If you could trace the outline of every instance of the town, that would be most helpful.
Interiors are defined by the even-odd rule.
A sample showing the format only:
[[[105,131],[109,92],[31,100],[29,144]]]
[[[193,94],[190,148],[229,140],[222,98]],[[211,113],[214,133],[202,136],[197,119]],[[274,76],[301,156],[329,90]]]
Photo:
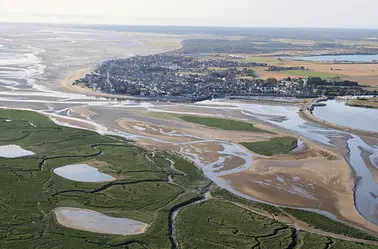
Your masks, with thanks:
[[[273,78],[259,79],[253,68],[263,67],[267,70],[281,70],[265,63],[245,62],[222,59],[204,59],[200,57],[189,56],[178,54],[159,54],[161,55],[137,56],[125,59],[109,60],[100,65],[91,73],[73,83],[80,86],[107,93],[125,95],[156,98],[164,98],[172,100],[185,100],[196,101],[205,99],[229,97],[241,97],[246,98],[256,96],[295,97],[299,98],[323,96],[362,95],[373,95],[374,93],[365,90],[356,82],[335,79],[329,80],[324,80],[320,78],[288,78],[281,80]]]

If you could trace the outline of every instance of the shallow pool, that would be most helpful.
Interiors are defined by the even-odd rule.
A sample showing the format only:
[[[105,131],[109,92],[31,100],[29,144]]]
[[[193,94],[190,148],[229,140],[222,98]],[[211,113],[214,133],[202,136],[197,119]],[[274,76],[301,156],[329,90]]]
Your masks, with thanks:
[[[90,166],[86,164],[73,164],[75,165],[70,165],[61,167],[54,169],[54,173],[60,176],[73,181],[84,182],[106,182],[115,180],[115,178],[107,174],[101,173],[97,168]]]
[[[17,145],[3,145],[5,146],[0,146],[0,157],[7,158],[15,158],[33,155],[36,154],[31,151],[26,150]]]

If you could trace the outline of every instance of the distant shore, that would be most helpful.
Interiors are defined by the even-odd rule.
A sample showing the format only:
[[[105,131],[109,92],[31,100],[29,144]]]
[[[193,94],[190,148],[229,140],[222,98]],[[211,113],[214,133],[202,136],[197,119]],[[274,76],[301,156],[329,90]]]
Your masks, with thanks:
[[[357,99],[348,99],[345,101],[345,105],[355,107],[365,108],[378,109],[378,98],[373,99],[375,100],[371,99],[363,99],[365,100]]]

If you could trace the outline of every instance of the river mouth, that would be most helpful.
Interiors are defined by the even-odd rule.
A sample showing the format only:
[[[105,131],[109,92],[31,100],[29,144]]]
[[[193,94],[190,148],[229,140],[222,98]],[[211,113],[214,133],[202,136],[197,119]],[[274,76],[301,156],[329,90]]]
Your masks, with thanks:
[[[116,179],[115,178],[109,175],[100,172],[97,168],[90,166],[86,164],[73,164],[75,165],[70,165],[57,168],[54,169],[53,172],[58,175],[62,177],[73,181],[82,182],[95,182],[93,183],[108,182],[113,181]]]
[[[17,158],[22,157],[35,155],[35,153],[31,151],[26,150],[17,145],[3,145],[5,146],[0,146],[0,158]]]
[[[141,234],[145,232],[148,228],[148,224],[133,220],[125,218],[117,218],[108,216],[101,213],[85,209],[74,208],[66,207],[55,208],[54,213],[56,218],[59,224],[70,228],[98,233],[106,234],[123,235],[132,235]]]

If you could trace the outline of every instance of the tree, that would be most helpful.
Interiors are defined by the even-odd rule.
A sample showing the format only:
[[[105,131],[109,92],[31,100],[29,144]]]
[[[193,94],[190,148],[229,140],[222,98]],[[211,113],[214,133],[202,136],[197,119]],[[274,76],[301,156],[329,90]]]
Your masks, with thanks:
[[[299,78],[298,81],[298,85],[300,89],[301,87],[301,90],[304,86],[304,82],[302,78]]]
[[[266,81],[267,85],[272,86],[278,85],[276,84],[278,83],[277,79],[273,78],[268,78]]]

